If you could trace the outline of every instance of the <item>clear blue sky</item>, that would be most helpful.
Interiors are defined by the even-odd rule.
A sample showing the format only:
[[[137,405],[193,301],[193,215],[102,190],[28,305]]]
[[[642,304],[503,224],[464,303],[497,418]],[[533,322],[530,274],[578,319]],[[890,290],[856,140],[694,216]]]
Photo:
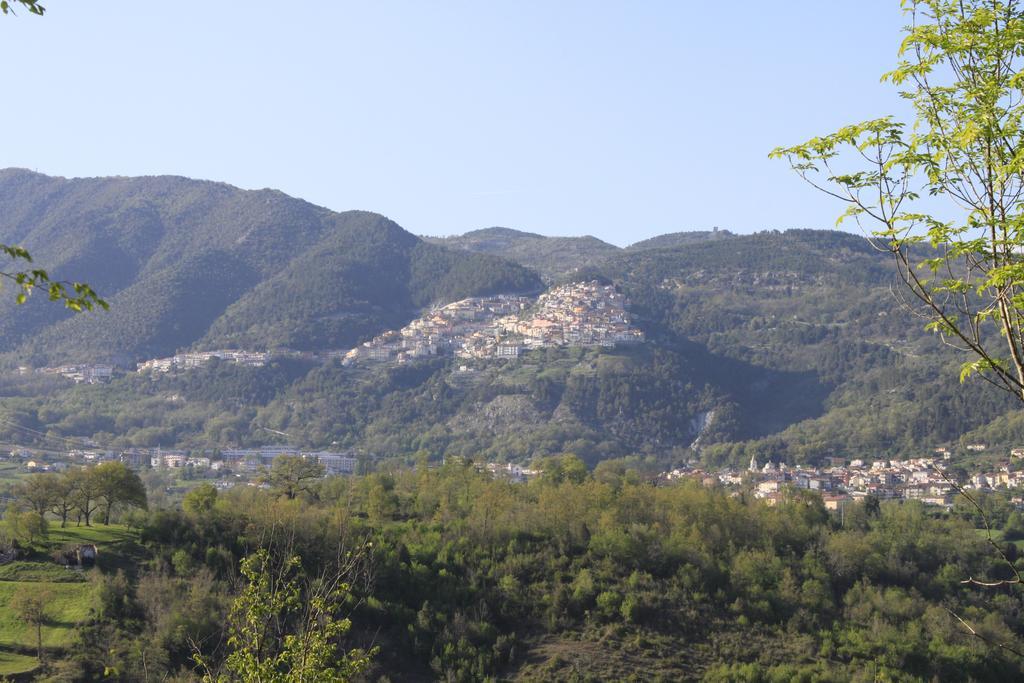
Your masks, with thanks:
[[[62,176],[173,174],[224,181],[246,188],[272,187],[336,210],[359,208],[382,212],[417,234],[450,234],[495,225],[549,234],[590,234],[620,245],[665,232],[718,226],[745,233],[765,228],[830,227],[841,207],[806,186],[767,152],[778,144],[794,143],[852,121],[903,111],[903,105],[878,76],[893,65],[903,20],[898,0],[812,0],[708,2],[513,1],[423,2],[312,0],[305,2],[101,2],[48,0],[46,16],[0,17],[0,37],[5,47],[5,109],[0,166],[19,166]]]

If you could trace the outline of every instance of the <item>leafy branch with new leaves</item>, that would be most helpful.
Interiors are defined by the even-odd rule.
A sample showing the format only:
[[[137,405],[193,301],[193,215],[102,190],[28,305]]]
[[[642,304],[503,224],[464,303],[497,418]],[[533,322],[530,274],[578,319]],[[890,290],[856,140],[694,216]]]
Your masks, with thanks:
[[[286,681],[321,682],[350,680],[368,667],[374,653],[356,649],[345,652],[338,652],[337,641],[351,629],[351,620],[334,616],[349,595],[350,587],[343,579],[345,570],[302,581],[302,562],[298,555],[289,554],[277,559],[264,547],[243,559],[240,571],[246,583],[234,601],[229,617],[228,653],[222,671],[214,673],[208,660],[198,653],[193,658],[205,672],[203,680],[209,683],[226,683],[232,681]]]
[[[851,218],[868,233],[876,247],[892,254],[899,277],[920,305],[915,309],[929,320],[925,327],[969,355],[961,368],[960,381],[975,374],[1024,401],[1024,68],[1024,10],[1018,0],[904,0],[901,4],[909,19],[896,68],[883,76],[912,105],[916,118],[910,127],[889,116],[858,123],[798,145],[774,149],[769,156],[785,159],[803,180],[848,205],[836,224]],[[962,583],[990,588],[1021,584],[1021,572],[995,539],[988,518],[974,497],[946,478],[983,515],[989,543],[1012,573],[1012,579],[989,581],[970,577]],[[957,613],[950,611],[969,634],[1020,656],[1022,651],[1004,642],[991,642]]]
[[[961,380],[975,374],[1024,400],[1024,97],[1024,13],[1018,0],[905,0],[902,4],[909,17],[896,68],[883,76],[912,105],[916,120],[909,126],[889,116],[862,122],[794,146],[776,148],[769,156],[787,160],[795,172],[814,187],[848,204],[838,222],[851,218],[867,231],[874,244],[894,256],[898,275],[917,302],[916,310],[928,319],[927,328],[969,355],[962,367]]]
[[[0,278],[13,282],[18,290],[15,299],[18,304],[24,304],[35,291],[43,291],[50,301],[61,302],[69,309],[76,312],[91,310],[98,307],[106,311],[110,306],[87,283],[53,280],[45,269],[37,268],[30,268],[11,272],[4,270],[0,272]],[[0,244],[0,253],[15,261],[33,262],[30,253],[22,247]]]
[[[18,289],[16,300],[18,304],[24,304],[36,290],[45,291],[49,301],[62,302],[69,309],[76,312],[92,310],[96,307],[106,310],[109,306],[87,283],[52,280],[46,270],[37,268],[10,272],[0,269],[0,278],[12,281]],[[0,13],[5,15],[14,14],[14,7],[21,4],[29,13],[41,16],[46,12],[45,7],[37,0],[0,0]],[[22,247],[0,244],[0,253],[15,261],[33,262],[30,253]]]
[[[45,8],[36,0],[15,0],[12,2],[9,0],[0,0],[0,11],[4,14],[14,14],[12,5],[19,4],[26,8],[30,13],[42,16],[45,12]]]

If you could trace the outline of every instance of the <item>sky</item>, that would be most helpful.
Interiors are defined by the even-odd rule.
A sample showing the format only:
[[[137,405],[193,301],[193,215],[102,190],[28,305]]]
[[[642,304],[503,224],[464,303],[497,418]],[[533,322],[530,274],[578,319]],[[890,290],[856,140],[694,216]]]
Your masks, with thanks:
[[[4,114],[0,167],[15,166],[66,177],[171,174],[222,181],[247,189],[271,187],[334,210],[363,209],[382,213],[418,235],[447,235],[497,225],[550,235],[592,235],[621,246],[665,232],[717,227],[743,233],[766,229],[829,228],[843,207],[801,182],[783,162],[766,158],[772,148],[832,131],[841,125],[888,114],[906,115],[906,105],[878,77],[894,65],[904,19],[897,0],[676,1],[346,1],[181,3],[45,0],[46,16],[0,17],[0,40],[5,45]]]

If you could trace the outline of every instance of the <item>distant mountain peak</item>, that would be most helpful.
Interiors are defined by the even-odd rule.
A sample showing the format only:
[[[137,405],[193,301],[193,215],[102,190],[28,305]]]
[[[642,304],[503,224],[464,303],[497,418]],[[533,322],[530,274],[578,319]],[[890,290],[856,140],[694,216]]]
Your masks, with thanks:
[[[516,239],[545,239],[544,235],[519,230],[505,227],[496,226],[492,227],[474,230],[465,233],[460,237],[467,238],[489,238],[498,237]]]
[[[651,249],[670,248],[714,240],[732,238],[737,236],[728,230],[716,228],[709,230],[700,230],[682,231],[664,234],[636,242],[626,247],[626,251],[638,251]]]
[[[164,356],[197,344],[244,345],[258,349],[284,345],[302,349],[349,347],[382,331],[405,323],[433,301],[477,295],[537,290],[541,279],[524,267],[491,255],[458,253],[423,241],[382,215],[366,211],[334,212],[275,190],[243,190],[228,184],[170,176],[59,179],[20,168],[0,170],[0,243],[20,244],[31,251],[36,262],[59,278],[90,282],[111,304],[111,312],[74,316],[38,297],[15,309],[13,298],[0,296],[0,347],[25,360],[62,362]]]

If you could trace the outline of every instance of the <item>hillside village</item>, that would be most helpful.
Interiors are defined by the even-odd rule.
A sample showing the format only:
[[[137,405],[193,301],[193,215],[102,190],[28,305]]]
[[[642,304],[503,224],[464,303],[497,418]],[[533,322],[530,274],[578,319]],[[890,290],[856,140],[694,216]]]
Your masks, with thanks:
[[[768,462],[761,465],[753,458],[746,470],[727,469],[711,471],[696,467],[681,467],[659,474],[658,481],[665,483],[693,479],[707,486],[721,486],[735,490],[751,490],[755,497],[772,506],[785,499],[794,489],[820,493],[827,509],[838,510],[845,505],[871,496],[880,500],[917,500],[927,505],[951,507],[959,488],[982,491],[1024,489],[1024,470],[1013,467],[1013,459],[1024,457],[1024,449],[1016,448],[1011,451],[1011,460],[973,474],[965,481],[959,483],[947,465],[952,453],[946,448],[935,448],[935,457],[925,457],[902,460],[878,460],[827,458],[825,465],[818,467],[802,466],[790,467],[783,463]],[[969,444],[965,450],[976,452],[987,450],[984,444]],[[1011,500],[1020,507],[1024,507],[1024,497],[1018,495]]]
[[[348,352],[342,361],[346,364],[368,361],[404,363],[416,358],[451,354],[463,359],[515,358],[525,351],[539,348],[613,346],[644,341],[643,332],[632,326],[623,296],[612,286],[593,281],[556,286],[540,296],[535,303],[525,296],[502,296],[466,299],[438,307],[399,330],[385,333]]]
[[[567,284],[552,288],[535,300],[527,296],[505,295],[469,298],[436,307],[399,330],[388,331],[351,350],[296,351],[282,348],[267,352],[236,349],[184,352],[168,357],[149,359],[135,365],[136,372],[166,373],[201,367],[214,360],[251,367],[262,367],[277,358],[294,358],[312,361],[323,361],[340,358],[345,366],[367,361],[405,363],[417,358],[450,355],[465,359],[514,358],[531,349],[555,347],[611,347],[645,341],[643,332],[632,325],[622,294],[613,286],[592,281]],[[93,363],[36,368],[19,366],[18,375],[60,376],[77,383],[95,384],[109,382],[117,371],[113,364]]]

